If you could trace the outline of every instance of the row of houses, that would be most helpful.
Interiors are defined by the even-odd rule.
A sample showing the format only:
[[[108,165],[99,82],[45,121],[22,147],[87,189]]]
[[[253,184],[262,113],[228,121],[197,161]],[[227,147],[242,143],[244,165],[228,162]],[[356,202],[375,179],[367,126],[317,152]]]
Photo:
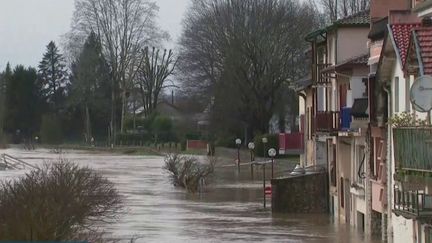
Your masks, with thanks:
[[[329,199],[330,211],[337,222],[354,226],[369,235],[378,235],[388,242],[432,242],[432,129],[428,126],[419,127],[414,118],[430,121],[430,116],[413,106],[410,90],[416,79],[432,73],[432,0],[423,1],[413,0],[371,0],[370,9],[338,20],[324,28],[312,32],[305,39],[311,44],[307,54],[311,61],[311,71],[309,76],[297,82],[296,88],[300,98],[301,131],[303,135],[304,153],[300,156],[303,167],[320,165],[327,168],[329,181]]]

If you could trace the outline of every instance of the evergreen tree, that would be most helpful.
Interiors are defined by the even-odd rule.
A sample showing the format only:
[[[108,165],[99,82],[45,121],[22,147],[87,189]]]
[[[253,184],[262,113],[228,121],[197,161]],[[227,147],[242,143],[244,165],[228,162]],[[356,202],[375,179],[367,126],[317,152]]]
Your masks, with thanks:
[[[65,94],[65,90],[67,79],[67,75],[64,58],[53,41],[51,41],[47,46],[46,52],[43,56],[42,60],[38,66],[39,70],[39,80],[41,84],[41,93],[48,103],[52,112],[58,112],[62,106],[64,101]]]
[[[7,108],[5,114],[5,131],[12,134],[18,135],[18,139],[22,137],[26,137],[28,138],[38,132],[41,116],[43,104],[39,93],[40,87],[38,86],[36,69],[30,67],[28,68],[18,65],[14,70],[7,84],[6,106]]]
[[[88,37],[83,47],[83,49],[78,59],[73,66],[73,74],[71,78],[71,100],[73,104],[78,105],[83,117],[84,133],[87,141],[90,141],[94,134],[92,133],[97,133],[100,135],[105,134],[109,123],[110,115],[110,94],[111,92],[108,66],[102,55],[102,49],[99,41],[95,33],[92,32]]]
[[[9,81],[11,77],[12,73],[9,62],[7,64],[6,68],[4,72],[0,74],[0,137],[2,137],[4,128],[4,124],[6,111],[6,99],[7,91],[6,93],[7,88],[7,84]]]

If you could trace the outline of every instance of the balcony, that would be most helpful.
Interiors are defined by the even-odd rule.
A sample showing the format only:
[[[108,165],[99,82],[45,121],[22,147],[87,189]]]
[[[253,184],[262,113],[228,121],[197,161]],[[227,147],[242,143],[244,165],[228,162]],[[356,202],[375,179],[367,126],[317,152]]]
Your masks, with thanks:
[[[423,191],[404,191],[399,188],[395,187],[394,190],[394,199],[393,203],[394,207],[393,211],[397,214],[401,215],[407,218],[429,217],[432,216],[432,195],[424,193]]]
[[[318,111],[315,116],[315,131],[320,132],[333,133],[338,131],[340,126],[339,112],[331,111]]]
[[[393,129],[394,155],[396,168],[398,172],[405,171],[418,174],[427,173],[432,172],[432,151],[431,147],[432,143],[432,127],[401,127]]]
[[[294,133],[283,133],[279,134],[279,154],[300,154],[303,152],[304,148],[304,133],[300,132],[296,132]]]
[[[331,81],[331,79],[321,71],[331,66],[331,64],[314,64],[313,67],[313,80],[314,84],[318,84],[323,85],[329,84]]]

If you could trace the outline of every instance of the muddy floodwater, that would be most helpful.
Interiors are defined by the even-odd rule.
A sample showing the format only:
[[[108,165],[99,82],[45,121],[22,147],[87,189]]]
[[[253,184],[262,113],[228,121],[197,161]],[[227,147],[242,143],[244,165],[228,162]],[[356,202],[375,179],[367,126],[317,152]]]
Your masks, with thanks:
[[[56,154],[46,150],[26,151],[14,149],[7,149],[0,152],[10,154],[35,165],[61,157],[83,165],[87,165],[99,171],[116,183],[118,189],[125,198],[125,211],[117,223],[105,227],[105,231],[110,232],[113,238],[119,239],[125,242],[132,237],[137,238],[136,242],[255,242],[315,242],[319,243],[372,242],[372,240],[364,238],[362,234],[349,227],[336,225],[328,215],[286,215],[272,214],[270,208],[270,198],[267,202],[267,209],[263,209],[262,181],[260,171],[255,171],[255,180],[251,180],[250,170],[249,166],[242,166],[240,175],[235,167],[222,166],[226,161],[219,164],[211,185],[206,188],[204,193],[197,195],[189,195],[171,185],[166,174],[162,169],[163,163],[163,157],[153,156],[134,156],[74,151],[65,151],[61,154]],[[0,171],[0,180],[12,179],[24,174],[26,170],[12,171]],[[291,165],[278,164],[276,174],[279,175]]]

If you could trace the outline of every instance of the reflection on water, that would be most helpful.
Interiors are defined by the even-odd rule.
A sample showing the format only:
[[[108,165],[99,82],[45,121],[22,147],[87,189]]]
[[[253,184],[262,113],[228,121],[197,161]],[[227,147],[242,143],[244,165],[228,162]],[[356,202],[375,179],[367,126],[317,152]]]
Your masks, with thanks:
[[[338,226],[332,222],[328,215],[286,215],[272,214],[269,208],[263,209],[262,184],[260,170],[256,169],[255,174],[256,180],[252,181],[250,177],[250,167],[244,166],[240,175],[234,167],[217,168],[211,185],[200,195],[189,195],[171,186],[166,175],[162,170],[163,158],[154,156],[132,156],[101,154],[91,154],[83,152],[69,151],[61,155],[50,153],[46,150],[39,150],[30,152],[11,149],[1,152],[5,152],[16,156],[34,164],[40,164],[44,161],[61,157],[95,168],[116,183],[119,190],[125,197],[126,208],[124,213],[116,224],[105,227],[106,231],[112,232],[114,238],[126,240],[137,236],[137,242],[249,242],[317,242],[321,243],[370,242],[359,233],[347,226]],[[0,179],[13,178],[25,172],[23,171],[0,171]],[[276,166],[279,171],[287,169],[290,165],[280,165]]]

